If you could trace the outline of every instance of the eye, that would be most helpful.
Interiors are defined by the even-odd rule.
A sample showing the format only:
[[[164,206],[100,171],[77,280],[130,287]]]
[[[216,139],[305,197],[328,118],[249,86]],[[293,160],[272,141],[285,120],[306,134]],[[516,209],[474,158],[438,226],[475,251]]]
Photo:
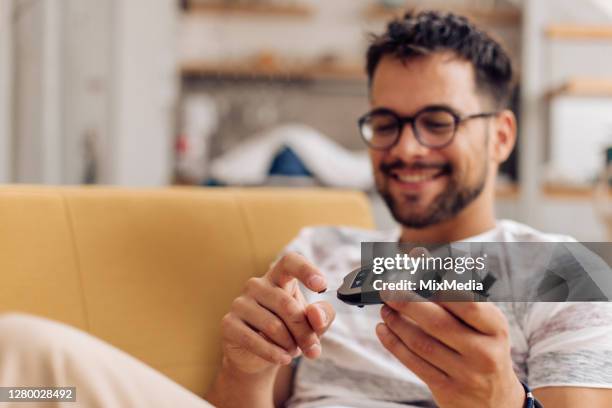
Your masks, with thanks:
[[[427,121],[423,123],[428,129],[436,131],[446,131],[453,128],[453,123],[443,122]]]
[[[443,111],[435,111],[433,112],[426,112],[419,116],[417,122],[417,126],[424,131],[435,134],[445,134],[452,133],[455,125],[454,117],[449,112]]]
[[[443,128],[452,127],[454,123],[450,122],[444,122],[426,119],[424,122],[425,125],[432,128]]]
[[[392,124],[386,124],[376,125],[374,128],[375,133],[379,134],[383,134],[394,133],[398,130],[396,124],[390,123]]]
[[[397,133],[398,127],[397,119],[393,116],[385,113],[381,113],[379,114],[373,114],[368,120],[367,124],[372,130],[374,136],[379,137],[393,136]]]

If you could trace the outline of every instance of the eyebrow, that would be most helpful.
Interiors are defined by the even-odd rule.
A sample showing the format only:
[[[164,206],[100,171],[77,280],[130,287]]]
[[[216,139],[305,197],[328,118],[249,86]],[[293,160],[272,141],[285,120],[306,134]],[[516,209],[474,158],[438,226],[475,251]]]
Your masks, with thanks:
[[[406,116],[412,116],[418,112],[422,111],[426,109],[433,109],[448,110],[455,113],[460,116],[464,113],[462,111],[450,105],[441,103],[442,104],[437,104],[425,105],[416,110],[411,114]],[[406,115],[400,115],[397,111],[386,106],[378,106],[369,112],[374,112],[384,110],[390,111],[400,116],[404,116]]]

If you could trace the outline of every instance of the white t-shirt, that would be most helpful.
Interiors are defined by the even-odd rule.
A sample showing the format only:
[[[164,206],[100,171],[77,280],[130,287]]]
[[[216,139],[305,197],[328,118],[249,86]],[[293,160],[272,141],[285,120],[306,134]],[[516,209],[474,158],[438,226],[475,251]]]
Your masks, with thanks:
[[[379,307],[369,306],[362,308],[347,305],[336,299],[335,289],[340,286],[345,275],[360,265],[360,242],[398,242],[399,231],[382,232],[344,227],[311,227],[301,231],[297,238],[286,247],[284,252],[294,251],[302,254],[326,274],[329,289],[324,295],[305,291],[306,301],[328,300],[336,309],[336,319],[322,339],[322,354],[316,361],[302,358],[297,366],[293,394],[288,404],[290,408],[335,407],[391,408],[396,407],[435,407],[431,393],[425,384],[381,345],[375,333],[375,325],[381,321]],[[579,302],[547,303],[506,302],[496,304],[507,317],[510,327],[512,361],[518,377],[534,388],[546,386],[574,386],[612,388],[612,304]],[[542,233],[515,221],[500,220],[494,229],[465,240],[471,242],[562,242],[575,241],[569,237]]]

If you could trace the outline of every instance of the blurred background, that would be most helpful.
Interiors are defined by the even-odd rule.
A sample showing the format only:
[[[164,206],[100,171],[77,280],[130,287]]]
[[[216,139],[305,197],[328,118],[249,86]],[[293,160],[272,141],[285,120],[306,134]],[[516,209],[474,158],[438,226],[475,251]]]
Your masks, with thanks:
[[[612,240],[611,166],[612,126],[612,0],[125,0],[0,0],[0,183],[73,184],[100,184],[130,186],[199,185],[232,186],[317,186],[361,189],[371,196],[378,225],[384,229],[394,224],[373,189],[368,160],[357,130],[356,119],[368,110],[364,58],[369,33],[382,31],[387,21],[406,8],[437,8],[457,11],[472,17],[504,43],[514,59],[520,76],[513,107],[520,120],[519,146],[500,174],[497,209],[499,217],[516,219],[543,230],[569,234],[583,241]]]

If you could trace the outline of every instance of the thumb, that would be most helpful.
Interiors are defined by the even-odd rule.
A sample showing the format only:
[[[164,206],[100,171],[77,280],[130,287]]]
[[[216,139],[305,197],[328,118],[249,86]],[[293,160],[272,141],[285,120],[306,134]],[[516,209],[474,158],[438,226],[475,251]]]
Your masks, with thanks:
[[[305,310],[307,318],[311,326],[317,335],[320,336],[325,333],[335,318],[335,311],[330,303],[325,301],[320,301],[307,305]]]

